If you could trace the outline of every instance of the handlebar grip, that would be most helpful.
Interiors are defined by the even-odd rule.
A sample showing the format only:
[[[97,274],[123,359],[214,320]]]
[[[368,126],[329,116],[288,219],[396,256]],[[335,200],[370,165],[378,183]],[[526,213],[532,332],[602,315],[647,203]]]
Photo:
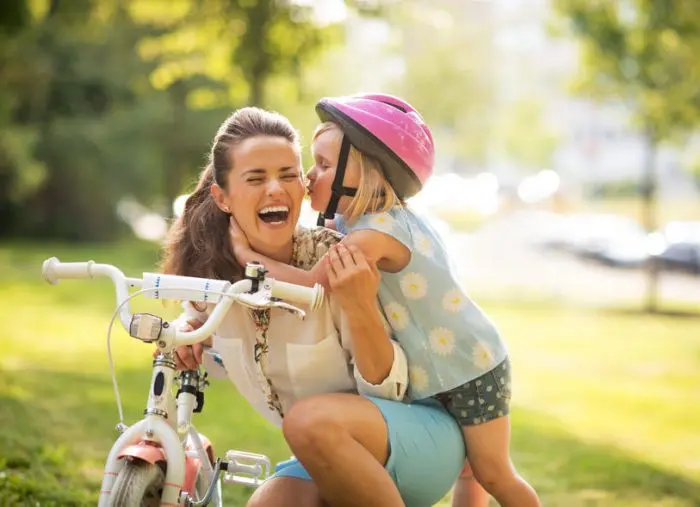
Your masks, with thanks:
[[[92,276],[90,271],[91,267],[94,263],[94,261],[81,262],[63,263],[58,260],[55,256],[44,261],[42,268],[42,274],[45,280],[52,285],[56,285],[59,279],[66,278],[74,279],[91,278]]]
[[[271,293],[272,296],[286,301],[309,305],[312,310],[318,309],[323,302],[324,296],[324,291],[323,286],[317,284],[312,288],[306,287],[277,280],[271,280],[272,284]]]

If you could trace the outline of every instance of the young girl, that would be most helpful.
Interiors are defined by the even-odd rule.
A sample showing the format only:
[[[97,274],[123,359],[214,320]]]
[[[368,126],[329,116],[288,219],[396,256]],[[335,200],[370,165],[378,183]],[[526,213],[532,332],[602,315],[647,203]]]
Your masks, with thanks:
[[[308,188],[313,208],[322,212],[318,222],[325,218],[346,236],[342,243],[355,245],[376,264],[382,274],[379,299],[395,335],[407,354],[410,376],[408,395],[413,401],[432,397],[441,401],[462,426],[470,465],[477,480],[503,506],[529,507],[540,505],[536,493],[515,471],[509,455],[510,366],[505,345],[494,324],[468,297],[458,281],[443,243],[427,222],[403,204],[404,200],[417,193],[433,172],[434,146],[430,131],[417,111],[403,100],[387,95],[363,95],[359,96],[321,99],[316,109],[323,123],[315,131],[312,148],[315,164],[308,174]],[[311,284],[326,281],[328,263],[320,262],[308,272],[252,254],[235,223],[231,225],[234,250],[240,262],[259,260],[270,270],[272,276],[296,283]],[[341,259],[351,255],[350,249],[333,248],[329,255]]]

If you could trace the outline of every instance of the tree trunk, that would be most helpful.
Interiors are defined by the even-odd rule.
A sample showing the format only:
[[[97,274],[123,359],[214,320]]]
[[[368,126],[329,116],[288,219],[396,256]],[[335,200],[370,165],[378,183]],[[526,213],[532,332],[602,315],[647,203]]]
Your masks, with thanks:
[[[173,132],[169,139],[169,162],[164,172],[165,181],[164,190],[169,212],[172,212],[172,204],[183,190],[189,168],[186,141],[182,138],[187,132],[187,113],[186,108],[187,86],[181,79],[173,83],[168,90],[168,94],[172,115]]]
[[[244,52],[246,56],[243,60],[245,68],[243,70],[248,80],[250,88],[249,104],[254,106],[265,107],[265,86],[272,69],[272,55],[267,47],[274,6],[274,0],[258,0],[246,8],[247,29],[240,43],[239,51]]]
[[[657,181],[656,173],[658,142],[652,128],[648,127],[645,131],[646,153],[644,165],[643,182],[643,198],[642,207],[643,225],[648,232],[653,232],[656,228],[656,215]],[[659,263],[656,256],[650,258],[647,269],[647,288],[645,308],[646,313],[656,313],[658,308]]]
[[[253,75],[250,85],[251,92],[249,101],[251,105],[263,107],[265,98],[264,97],[264,85],[265,77],[259,73]]]

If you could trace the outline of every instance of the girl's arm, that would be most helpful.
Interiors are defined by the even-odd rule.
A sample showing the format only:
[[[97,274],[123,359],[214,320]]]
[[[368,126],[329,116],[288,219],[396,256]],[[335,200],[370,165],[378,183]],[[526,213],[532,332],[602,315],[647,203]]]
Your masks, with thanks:
[[[328,282],[322,262],[317,262],[314,267],[307,271],[272,259],[264,255],[258,253],[251,249],[247,238],[232,216],[230,223],[229,232],[232,249],[237,261],[243,266],[250,262],[258,262],[264,265],[271,277],[286,282],[309,287],[313,287],[317,283],[322,284],[327,290],[328,286]]]
[[[247,262],[257,262],[262,263],[272,278],[287,282],[309,287],[313,287],[317,283],[322,285],[328,290],[328,281],[323,264],[323,259],[317,263],[311,270],[307,271],[269,258],[250,249],[239,249],[236,253],[236,258],[244,267]]]
[[[411,254],[408,248],[398,240],[393,237],[376,230],[366,229],[362,229],[350,233],[343,239],[343,243],[348,246],[352,245],[360,249],[367,260],[373,263],[381,270],[394,273],[400,271],[406,267],[410,260]]]
[[[409,249],[396,238],[375,230],[363,229],[349,233],[342,241],[343,244],[357,248],[362,252],[367,261],[384,271],[395,272],[401,271],[410,262],[411,254]],[[323,263],[327,260],[327,254],[308,271],[271,259],[252,250],[240,237],[243,231],[232,229],[232,239],[237,260],[243,265],[248,262],[261,262],[266,268],[272,277],[284,281],[310,287],[317,283],[323,285],[326,289],[330,288],[327,273]]]

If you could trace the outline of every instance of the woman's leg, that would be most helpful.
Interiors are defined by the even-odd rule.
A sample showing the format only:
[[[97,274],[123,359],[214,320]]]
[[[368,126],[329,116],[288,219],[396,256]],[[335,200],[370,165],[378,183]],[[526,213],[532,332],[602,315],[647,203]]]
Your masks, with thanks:
[[[478,483],[468,462],[467,461],[459,477],[455,483],[452,500],[452,507],[488,507],[489,501],[489,496],[482,486]]]
[[[302,399],[294,404],[285,417],[283,423],[284,436],[295,455],[309,472],[324,499],[332,506],[398,507],[404,504],[394,482],[384,467],[389,455],[389,437],[386,423],[379,409],[370,401],[357,395],[335,393]]]
[[[462,431],[456,422],[438,402],[431,400],[420,403],[407,404],[384,399],[344,394],[326,394],[302,400],[294,405],[285,420],[285,437],[295,442],[297,457],[311,464],[308,468],[325,499],[332,505],[336,505],[326,494],[311,468],[326,465],[326,474],[333,475],[339,486],[348,496],[340,499],[339,505],[405,505],[409,507],[423,507],[435,504],[448,493],[464,464],[465,457]],[[366,443],[371,439],[374,443],[366,448],[376,450],[369,453],[377,463],[385,463],[384,474],[379,474],[375,467],[368,473],[364,465],[347,464],[341,451],[341,458],[325,457],[343,449],[346,438],[341,441],[333,438],[334,433],[356,435],[352,439],[356,442]],[[388,491],[373,488],[387,488],[384,481],[378,486],[373,485],[378,478],[385,479],[387,472],[390,479],[398,488],[401,499],[386,495]],[[328,432],[324,429],[329,426],[345,428],[341,431]],[[386,503],[386,498],[404,503]],[[288,418],[290,414],[295,416],[296,421]]]
[[[293,499],[293,505],[299,507],[327,507],[327,504],[323,503],[317,488],[313,482],[293,477],[274,477],[267,481],[254,492],[245,507],[288,507],[290,504],[290,499]]]

